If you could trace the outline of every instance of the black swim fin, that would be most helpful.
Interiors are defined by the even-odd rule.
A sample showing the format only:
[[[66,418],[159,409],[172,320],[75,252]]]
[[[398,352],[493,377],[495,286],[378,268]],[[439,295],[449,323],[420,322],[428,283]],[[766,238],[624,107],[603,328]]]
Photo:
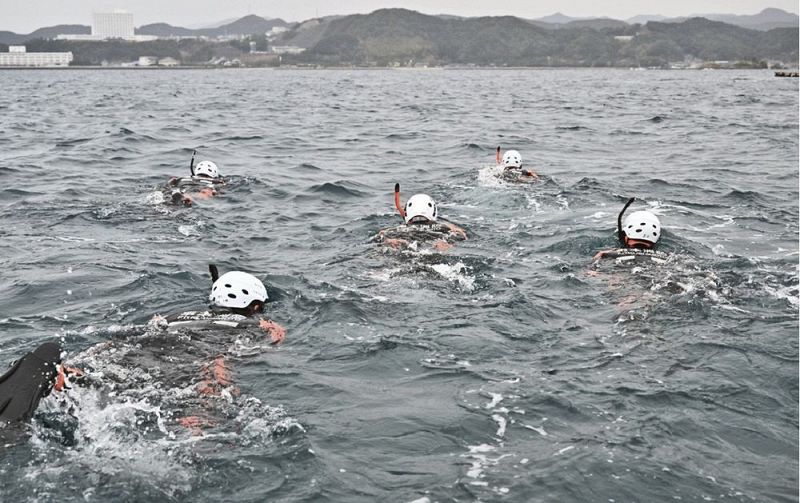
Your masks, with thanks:
[[[34,414],[41,399],[49,394],[56,380],[58,373],[57,367],[61,360],[61,347],[55,343],[46,343],[41,345],[34,351],[27,354],[15,363],[0,379],[0,422],[8,423],[29,421]]]

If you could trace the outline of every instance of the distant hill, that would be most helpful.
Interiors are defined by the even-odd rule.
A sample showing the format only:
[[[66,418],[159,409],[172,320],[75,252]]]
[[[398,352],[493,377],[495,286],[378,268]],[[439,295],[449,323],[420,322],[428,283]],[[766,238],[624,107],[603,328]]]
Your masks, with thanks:
[[[563,28],[589,28],[598,30],[605,29],[622,28],[628,26],[628,22],[607,18],[596,18],[594,19],[590,19],[576,20],[563,24]]]
[[[768,8],[755,15],[706,14],[701,16],[710,20],[723,22],[747,28],[766,31],[774,28],[797,27],[800,25],[800,18],[795,14],[789,13],[783,10],[774,8]]]
[[[722,22],[746,28],[767,31],[774,28],[789,27],[800,27],[800,21],[797,15],[775,8],[768,8],[755,15],[709,14],[697,14],[681,17],[668,17],[660,15],[638,15],[623,21],[615,20],[608,18],[582,18],[570,17],[559,13],[531,20],[532,23],[545,27],[591,27],[595,29],[614,27],[615,23],[640,24],[645,24],[649,21],[679,23],[691,18],[702,17],[710,20]]]
[[[434,65],[445,64],[465,64],[511,66],[661,66],[691,58],[712,61],[764,60],[771,59],[797,63],[797,29],[762,32],[700,18],[691,19],[680,23],[650,22],[638,28],[612,20],[602,20],[608,24],[598,29],[588,25],[563,26],[559,29],[546,29],[523,19],[512,17],[444,18],[402,9],[381,9],[370,14],[347,16],[326,22],[317,21],[310,25],[297,25],[281,42],[296,45],[314,43],[296,61],[329,64],[369,64],[382,66],[388,64],[414,62]],[[618,42],[613,36],[623,34],[633,36],[629,42]]]
[[[203,35],[211,37],[222,36],[262,34],[270,30],[276,26],[285,27],[289,24],[281,19],[267,19],[254,15],[248,15],[231,23],[225,24],[215,28],[193,30],[196,35]]]
[[[650,21],[662,22],[671,19],[667,17],[660,15],[638,15],[625,20],[629,24],[645,24]]]
[[[83,25],[57,25],[55,26],[41,28],[29,34],[18,34],[6,31],[0,31],[0,44],[10,45],[19,44],[23,44],[28,40],[43,38],[45,39],[54,38],[60,34],[91,34],[91,27]]]
[[[143,25],[135,30],[136,35],[148,35],[162,37],[171,37],[194,36],[196,30],[173,26],[166,23],[155,23],[153,24]]]
[[[797,15],[775,8],[768,8],[755,15],[708,14],[697,14],[686,17],[675,17],[671,18],[663,16],[636,16],[627,20],[631,24],[639,23],[643,24],[650,21],[676,23],[680,23],[692,18],[703,18],[754,30],[767,31],[775,28],[794,27],[800,26],[800,20]]]
[[[234,17],[232,18],[227,18],[223,20],[214,22],[198,23],[190,25],[185,26],[190,29],[201,29],[216,28],[223,25],[232,23],[239,18]]]
[[[212,38],[220,36],[244,36],[256,34],[263,34],[276,26],[289,27],[288,23],[281,19],[266,19],[252,14],[216,28],[196,29],[191,29],[174,26],[164,23],[156,23],[141,26],[135,30],[135,34],[164,37],[177,36],[183,37],[196,36],[204,36]],[[40,39],[52,39],[61,34],[91,34],[91,27],[82,25],[59,25],[50,27],[41,28],[27,35],[4,31],[0,32],[0,44],[22,44],[29,40]]]
[[[279,44],[291,45],[307,49],[316,45],[323,37],[328,28],[331,21],[345,16],[333,16],[329,17],[311,19],[294,25],[288,32],[278,39]]]
[[[40,28],[26,36],[29,38],[54,38],[60,34],[91,34],[91,27],[83,25],[57,25],[52,27]]]
[[[645,29],[639,37],[644,43],[660,45],[662,51],[669,47],[674,53],[673,57],[683,54],[710,61],[717,60],[734,61],[738,60],[775,58],[797,63],[798,53],[798,30],[794,28],[781,28],[764,32],[745,28],[703,18],[692,18],[680,23],[668,23],[650,22],[645,25]]]
[[[532,24],[541,28],[550,29],[587,28],[599,30],[615,28],[620,28],[628,26],[627,22],[608,18],[571,18],[558,13],[554,15],[527,21]],[[553,21],[545,21],[550,18]]]
[[[284,64],[391,66],[419,64],[436,65],[529,66],[667,67],[672,63],[689,63],[725,61],[750,66],[766,65],[767,59],[798,66],[798,27],[787,27],[761,31],[703,18],[693,18],[677,22],[673,20],[649,21],[644,24],[633,24],[611,19],[574,19],[561,15],[559,25],[509,16],[469,18],[427,15],[404,9],[381,9],[369,14],[325,17],[291,25],[282,20],[248,16],[214,29],[192,30],[160,23],[139,27],[137,33],[163,36],[231,36],[233,40],[224,42],[200,40],[160,40],[148,43],[43,40],[61,33],[89,33],[88,26],[73,25],[45,28],[28,35],[0,32],[0,45],[26,43],[31,50],[73,51],[77,62],[84,64],[131,61],[143,54],[174,57],[190,63],[203,64],[215,58],[236,58],[249,51],[250,40],[267,47],[264,33],[276,26],[288,26],[289,30],[270,43],[277,45],[294,45],[308,49],[303,54],[282,56]],[[783,10],[759,13],[758,23],[784,19]]]
[[[559,12],[545,17],[533,19],[532,21],[551,24],[565,24],[574,21],[578,21],[587,19],[588,18],[573,17],[567,16]]]

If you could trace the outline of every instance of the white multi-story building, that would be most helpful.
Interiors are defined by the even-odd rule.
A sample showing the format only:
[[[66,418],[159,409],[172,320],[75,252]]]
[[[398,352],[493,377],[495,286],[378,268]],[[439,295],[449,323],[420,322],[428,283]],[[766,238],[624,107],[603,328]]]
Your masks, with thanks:
[[[272,46],[270,49],[272,53],[277,54],[300,54],[307,49],[295,46]]]
[[[55,38],[59,40],[82,41],[100,41],[112,39],[119,39],[136,42],[141,42],[157,40],[159,37],[151,35],[135,35],[133,14],[122,10],[116,10],[111,13],[93,13],[92,34],[60,34]]]
[[[5,53],[0,53],[0,66],[16,66],[21,67],[28,66],[39,67],[68,66],[73,59],[73,52],[27,52],[25,46],[9,46],[9,52]]]
[[[93,13],[92,36],[98,37],[104,39],[114,38],[127,39],[134,39],[134,25],[133,14],[122,10],[116,10],[111,13]]]

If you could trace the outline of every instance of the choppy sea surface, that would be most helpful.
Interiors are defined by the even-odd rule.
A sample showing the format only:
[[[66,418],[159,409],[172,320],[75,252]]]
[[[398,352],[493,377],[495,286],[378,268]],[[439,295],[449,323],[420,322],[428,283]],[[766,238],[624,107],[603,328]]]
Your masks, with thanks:
[[[3,446],[0,491],[2,501],[388,501],[425,503],[463,501],[798,501],[798,80],[774,78],[769,71],[510,70],[506,71],[75,71],[0,71],[0,366],[49,340],[62,340],[69,360],[88,369],[90,383],[44,399],[27,435]],[[286,343],[273,347],[259,333],[164,334],[146,325],[151,317],[205,305],[210,284],[208,263],[254,273],[269,285],[268,316],[287,327]],[[406,197],[422,191],[437,199],[443,217],[464,227],[470,238],[446,253],[390,253],[369,240],[381,229],[400,223],[391,198],[397,181]],[[649,209],[659,216],[665,230],[662,247],[672,258],[661,267],[590,266],[595,252],[615,245],[615,217],[628,197],[638,197],[632,209]],[[192,151],[217,162],[229,183],[220,197],[185,208],[164,204],[159,189],[170,176],[185,176]],[[524,186],[497,178],[494,148],[515,148],[544,181]],[[223,354],[235,383],[220,396],[200,397],[196,384],[211,360]],[[187,414],[206,418],[201,429],[179,425]]]

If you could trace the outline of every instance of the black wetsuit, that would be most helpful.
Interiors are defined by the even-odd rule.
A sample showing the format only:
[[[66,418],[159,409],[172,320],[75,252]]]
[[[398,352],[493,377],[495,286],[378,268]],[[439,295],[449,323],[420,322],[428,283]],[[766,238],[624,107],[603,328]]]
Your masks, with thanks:
[[[527,183],[538,180],[537,178],[529,174],[529,170],[522,168],[510,167],[508,168],[504,168],[501,174],[502,178],[508,181],[515,182],[523,182]]]
[[[44,343],[34,351],[25,355],[12,366],[0,379],[0,422],[6,423],[27,422],[32,418],[41,399],[49,394],[55,383],[58,372],[57,366],[61,361],[61,349],[59,345],[54,343]]]

